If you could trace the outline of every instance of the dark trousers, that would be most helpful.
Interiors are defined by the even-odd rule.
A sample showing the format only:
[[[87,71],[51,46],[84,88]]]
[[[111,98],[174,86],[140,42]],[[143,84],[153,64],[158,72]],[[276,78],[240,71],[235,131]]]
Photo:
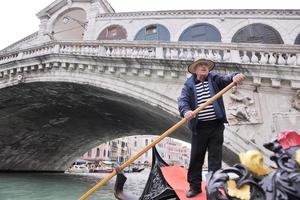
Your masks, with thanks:
[[[224,125],[222,121],[218,120],[212,120],[214,121],[199,122],[197,125],[197,134],[192,134],[191,154],[189,167],[188,172],[188,180],[191,189],[198,190],[200,189],[202,180],[202,167],[204,162],[206,151],[208,151],[208,170],[214,172],[221,168],[222,162],[222,149],[223,139]]]

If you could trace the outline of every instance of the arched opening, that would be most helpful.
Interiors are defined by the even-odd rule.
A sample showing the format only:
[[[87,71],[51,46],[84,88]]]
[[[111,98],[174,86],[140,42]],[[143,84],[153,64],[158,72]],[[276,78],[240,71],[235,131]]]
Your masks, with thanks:
[[[64,171],[75,160],[73,159],[88,151],[90,155],[102,156],[101,149],[93,151],[88,150],[99,144],[104,143],[116,138],[139,134],[143,135],[151,133],[154,134],[160,134],[176,122],[178,118],[160,109],[135,98],[93,86],[73,83],[59,82],[34,82],[30,83],[20,84],[12,87],[2,88],[0,92],[0,105],[6,105],[1,107],[0,118],[0,133],[1,139],[0,151],[6,153],[2,155],[2,162],[0,166],[0,170],[8,170],[24,171],[28,170],[45,171]],[[110,156],[117,157],[116,152],[112,149],[106,149],[106,156]],[[173,135],[186,135],[185,129],[177,130]],[[119,143],[120,146],[126,148],[126,143]],[[18,154],[18,156],[12,156],[9,152]],[[12,151],[6,151],[9,149],[15,149]],[[121,160],[127,159],[122,157]]]
[[[209,24],[203,23],[199,23],[201,24],[196,24],[187,28],[183,32],[180,36],[179,41],[188,41],[207,42],[221,42],[221,35],[217,28]]]
[[[111,25],[103,30],[100,34],[98,38],[98,40],[126,40],[127,38],[127,31],[122,26],[118,25]]]
[[[251,24],[242,28],[233,36],[232,41],[234,43],[254,43],[273,44],[283,44],[283,41],[278,31],[276,30],[272,27],[268,25],[264,24],[257,23],[255,24]]]
[[[153,24],[146,26],[141,29],[136,35],[134,40],[147,40],[164,41],[170,41],[170,34],[167,28],[162,25],[158,24]]]
[[[79,8],[69,10],[58,17],[53,26],[53,28],[51,34],[52,39],[59,40],[83,40],[84,33],[86,26],[86,14],[84,10]]]

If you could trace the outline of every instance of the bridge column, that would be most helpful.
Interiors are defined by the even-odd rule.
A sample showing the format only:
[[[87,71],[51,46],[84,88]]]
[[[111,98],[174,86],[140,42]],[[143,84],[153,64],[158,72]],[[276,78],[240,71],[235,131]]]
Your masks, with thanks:
[[[60,45],[59,44],[55,44],[52,50],[53,53],[58,53],[56,54],[60,53]]]
[[[231,62],[240,63],[241,63],[241,58],[239,54],[239,51],[237,50],[230,50],[231,60]]]
[[[164,59],[164,57],[163,48],[161,47],[156,47],[156,58],[163,59]]]

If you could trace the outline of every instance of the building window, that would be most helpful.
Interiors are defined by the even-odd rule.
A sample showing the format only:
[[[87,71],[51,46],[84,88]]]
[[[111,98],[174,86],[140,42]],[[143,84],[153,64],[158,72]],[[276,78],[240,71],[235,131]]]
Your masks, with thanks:
[[[272,44],[283,44],[283,41],[278,31],[272,27],[268,25],[258,23],[256,24],[251,24],[242,28],[233,36],[232,41],[234,43],[253,43]]]
[[[127,32],[122,26],[116,25],[112,25],[112,26],[105,28],[100,34],[98,38],[98,40],[125,40],[127,37]]]
[[[146,26],[145,31],[146,35],[153,34],[157,33],[157,26],[155,25],[151,25],[147,27]]]
[[[103,153],[103,157],[107,156],[106,155],[106,150],[104,150]]]
[[[169,30],[165,27],[159,24],[153,24],[144,27],[136,34],[135,39],[136,40],[147,40],[166,41],[170,41],[170,34]]]
[[[107,33],[107,37],[111,37],[112,38],[117,36],[117,31],[118,31],[116,27],[111,27],[113,28],[108,28]]]
[[[134,141],[134,147],[137,147],[137,141]]]
[[[196,24],[184,30],[179,39],[179,41],[189,41],[208,42],[221,42],[221,35],[217,28],[209,24],[203,23],[199,24]]]
[[[121,143],[121,147],[124,148],[125,146],[125,142],[122,141]]]
[[[148,145],[148,139],[145,140],[145,145]]]
[[[100,155],[100,150],[101,149],[97,148],[96,153],[96,157],[99,157]]]
[[[88,157],[92,157],[91,156],[92,153],[90,149],[88,152]]]

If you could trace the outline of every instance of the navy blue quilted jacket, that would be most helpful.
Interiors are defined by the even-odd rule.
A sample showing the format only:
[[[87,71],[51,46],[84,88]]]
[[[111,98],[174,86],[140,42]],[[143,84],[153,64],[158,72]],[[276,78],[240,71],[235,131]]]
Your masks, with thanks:
[[[182,90],[181,94],[178,98],[178,106],[181,117],[184,117],[185,112],[189,111],[190,110],[195,110],[197,107],[197,101],[195,83],[196,85],[196,75],[194,74],[189,78],[187,79]],[[238,73],[235,73],[227,75],[222,75],[217,73],[209,72],[207,79],[210,92],[211,96],[213,96],[232,82],[232,78]],[[227,123],[226,114],[222,96],[221,98],[220,98],[212,104],[216,113],[217,119],[221,120],[225,123]],[[196,127],[198,119],[196,118],[190,120],[188,124],[189,128],[191,129],[193,133],[196,133]]]

